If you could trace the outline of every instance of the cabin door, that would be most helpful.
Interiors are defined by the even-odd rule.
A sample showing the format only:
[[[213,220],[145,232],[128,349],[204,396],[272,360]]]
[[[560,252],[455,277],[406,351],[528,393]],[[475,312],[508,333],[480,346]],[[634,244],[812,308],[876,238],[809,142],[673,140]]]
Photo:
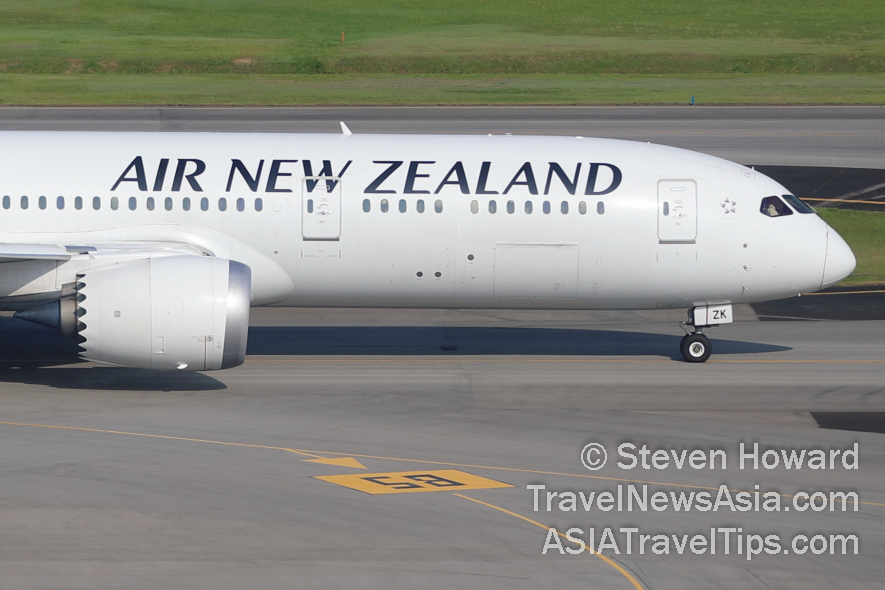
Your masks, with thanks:
[[[658,235],[660,243],[694,243],[697,236],[697,186],[694,180],[688,179],[681,180],[659,180],[658,185]]]
[[[340,240],[341,224],[341,201],[342,183],[340,178],[325,176],[304,177],[302,183],[302,236],[304,240],[335,241]]]

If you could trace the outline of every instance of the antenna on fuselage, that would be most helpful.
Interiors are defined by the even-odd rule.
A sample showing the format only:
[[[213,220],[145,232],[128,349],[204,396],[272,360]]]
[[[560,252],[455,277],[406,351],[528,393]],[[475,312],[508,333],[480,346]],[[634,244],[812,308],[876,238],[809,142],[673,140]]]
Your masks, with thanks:
[[[340,124],[343,135],[345,137],[351,136],[353,134],[343,121]]]

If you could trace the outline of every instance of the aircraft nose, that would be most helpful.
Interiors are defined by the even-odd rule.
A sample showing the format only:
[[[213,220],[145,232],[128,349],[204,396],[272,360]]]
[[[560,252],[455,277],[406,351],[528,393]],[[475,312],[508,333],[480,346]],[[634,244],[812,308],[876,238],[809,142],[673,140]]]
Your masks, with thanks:
[[[842,237],[832,228],[828,226],[827,231],[827,245],[825,262],[821,285],[821,289],[828,287],[837,283],[852,273],[856,266],[856,259],[851,249]]]

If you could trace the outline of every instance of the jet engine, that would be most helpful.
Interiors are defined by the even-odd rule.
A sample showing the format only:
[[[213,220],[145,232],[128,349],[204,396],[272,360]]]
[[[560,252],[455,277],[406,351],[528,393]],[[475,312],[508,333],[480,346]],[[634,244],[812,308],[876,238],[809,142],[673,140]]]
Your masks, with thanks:
[[[140,368],[200,371],[230,368],[242,364],[245,357],[251,297],[251,269],[244,264],[219,258],[181,255],[146,258],[87,270],[79,276],[74,297],[16,314],[23,319],[59,328],[66,335],[80,334],[83,359],[106,364]]]

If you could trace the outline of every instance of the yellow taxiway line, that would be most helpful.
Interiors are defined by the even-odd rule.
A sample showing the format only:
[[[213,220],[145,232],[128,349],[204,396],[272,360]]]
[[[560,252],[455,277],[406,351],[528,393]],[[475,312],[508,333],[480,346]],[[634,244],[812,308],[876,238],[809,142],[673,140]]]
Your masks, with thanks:
[[[20,423],[0,421],[0,425],[53,429],[105,434],[110,434],[166,440],[222,445],[235,447],[282,451],[320,459],[325,455],[345,456],[359,458],[455,467],[545,475],[651,485],[704,490],[719,490],[719,487],[642,480],[614,477],[505,467],[413,459],[338,452],[295,449],[275,446],[212,440],[111,430],[28,423]],[[885,507],[885,503],[857,501],[861,505]],[[777,494],[782,497],[792,498],[793,494]],[[728,489],[733,493],[747,490]]]
[[[401,363],[405,362],[416,363],[450,362],[469,363],[511,362],[526,363],[667,363],[678,362],[671,359],[626,359],[580,358],[567,359],[557,358],[524,358],[520,355],[509,355],[505,358],[485,358],[473,356],[443,355],[427,358],[411,358],[407,354],[401,358],[391,359],[364,359],[357,356],[343,357],[331,359],[295,358],[276,359],[272,358],[247,358],[245,363],[265,362],[272,363],[276,362],[299,363]],[[839,359],[735,359],[731,360],[711,359],[704,364],[734,364],[738,363],[783,364],[880,364],[885,363],[885,359],[861,359],[857,360]]]
[[[805,197],[801,199],[804,201],[815,201],[835,203],[844,203],[867,204],[885,206],[885,201],[852,200],[847,199],[831,198],[813,198]]]
[[[591,548],[586,546],[582,541],[576,542],[591,554],[599,558],[616,570],[629,581],[636,590],[645,590],[641,584],[622,566],[618,563],[605,555],[597,553]],[[480,500],[457,493],[454,493],[455,496],[468,500],[499,511],[522,520],[545,530],[552,528],[514,512]],[[568,540],[566,535],[556,530],[557,535]]]

